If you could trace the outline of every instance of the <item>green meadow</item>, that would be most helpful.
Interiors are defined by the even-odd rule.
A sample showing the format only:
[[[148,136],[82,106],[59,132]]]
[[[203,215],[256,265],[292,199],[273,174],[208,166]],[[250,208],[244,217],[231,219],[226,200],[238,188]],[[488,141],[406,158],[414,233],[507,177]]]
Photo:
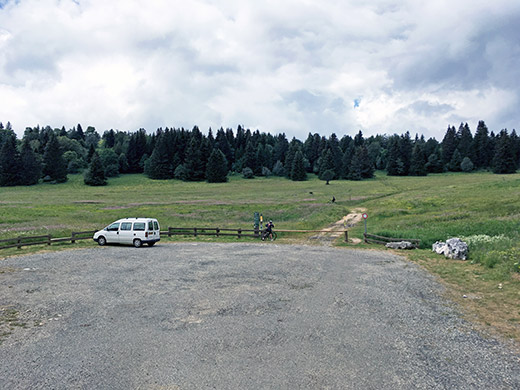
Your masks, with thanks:
[[[169,227],[209,227],[252,229],[254,211],[275,222],[275,229],[322,229],[339,220],[353,210],[363,209],[368,215],[367,226],[369,233],[393,237],[421,239],[421,249],[405,254],[412,260],[427,268],[449,287],[448,291],[482,323],[491,325],[507,336],[520,339],[520,276],[518,263],[520,259],[520,174],[498,175],[486,172],[436,174],[425,177],[392,177],[377,171],[374,179],[359,181],[331,181],[329,185],[313,176],[303,182],[294,182],[278,177],[246,179],[232,175],[228,183],[211,184],[176,181],[153,181],[142,175],[126,175],[111,179],[106,187],[85,187],[82,175],[69,175],[68,182],[61,184],[40,184],[28,187],[0,188],[0,239],[51,233],[53,237],[68,237],[72,231],[101,229],[114,220],[125,217],[144,216],[157,217],[163,231]],[[443,241],[451,237],[463,237],[470,245],[470,261],[447,260],[431,252],[431,245],[438,240]],[[310,234],[279,233],[279,242],[314,244]],[[12,249],[0,251],[0,257],[50,249],[46,247],[27,247],[20,250]],[[346,243],[341,236],[335,243],[340,246],[385,250],[382,246]],[[349,228],[349,238],[362,239],[364,227],[362,222]],[[188,237],[173,237],[165,240],[238,240],[238,238]],[[51,250],[70,248],[70,244],[52,245]],[[95,245],[94,241],[85,241],[75,245],[80,247]],[[476,299],[457,299],[463,296]],[[330,202],[334,195],[336,203]]]
[[[369,233],[393,237],[421,239],[421,248],[430,248],[435,241],[457,236],[468,237],[482,235],[517,240],[520,223],[520,174],[498,175],[487,173],[430,175],[426,177],[390,177],[379,171],[374,179],[362,181],[333,181],[328,185],[313,176],[305,182],[294,182],[277,177],[248,179],[233,175],[229,182],[216,184],[175,181],[159,181],[151,180],[142,175],[125,175],[109,180],[109,185],[102,187],[85,187],[81,175],[69,175],[69,181],[62,184],[43,184],[27,187],[0,188],[0,238],[8,238],[20,235],[51,234],[56,237],[69,235],[71,231],[99,229],[118,218],[140,216],[157,216],[163,230],[169,227],[191,227],[252,228],[254,212],[262,213],[265,219],[273,219],[277,229],[317,229],[326,227],[356,208],[364,208],[369,216],[367,223]],[[363,226],[359,225],[351,230],[350,236],[362,238]],[[334,195],[336,203],[330,202]]]

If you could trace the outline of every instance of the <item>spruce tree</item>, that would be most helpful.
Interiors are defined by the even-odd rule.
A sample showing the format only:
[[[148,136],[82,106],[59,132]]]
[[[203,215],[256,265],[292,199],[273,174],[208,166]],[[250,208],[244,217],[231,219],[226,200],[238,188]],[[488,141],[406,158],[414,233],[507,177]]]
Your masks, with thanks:
[[[400,158],[399,139],[398,135],[393,135],[389,140],[387,160],[387,167],[386,165],[387,174],[391,176],[397,176],[402,174],[402,162]]]
[[[318,175],[320,179],[324,172],[328,170],[332,170],[334,173],[334,178],[336,175],[335,167],[335,163],[333,155],[331,150],[329,149],[324,149],[321,156],[320,161],[320,163]]]
[[[206,170],[206,180],[211,183],[216,183],[227,182],[228,180],[227,173],[228,175],[228,165],[227,160],[223,152],[219,148],[214,148],[209,158]]]
[[[329,185],[329,182],[334,179],[335,172],[331,169],[328,169],[323,172],[322,173],[320,177],[321,180],[326,181],[326,185]]]
[[[348,177],[350,172],[350,168],[352,159],[355,152],[355,147],[353,142],[350,142],[346,148],[342,158],[342,167],[340,173],[340,178],[345,179],[349,178]]]
[[[52,132],[46,146],[43,158],[43,175],[48,178],[46,180],[61,183],[67,181],[67,169],[59,143],[57,138]]]
[[[15,186],[21,184],[22,178],[22,172],[23,168],[21,164],[21,160],[20,155],[16,147],[16,137],[14,136],[8,136],[4,141],[0,150],[0,186]]]
[[[102,186],[107,184],[104,172],[104,168],[101,160],[97,152],[92,156],[91,162],[87,171],[84,178],[84,184],[92,186]]]
[[[461,124],[457,133],[458,145],[458,149],[462,157],[467,157],[472,160],[474,159],[473,144],[473,137],[467,123],[463,124]]]
[[[356,148],[354,155],[352,158],[351,163],[349,174],[347,178],[350,180],[360,180],[364,178],[373,178],[374,168],[372,162],[369,156],[367,147],[363,143],[363,145]]]
[[[448,168],[450,171],[457,172],[461,171],[461,165],[463,158],[457,147],[452,156],[452,158],[448,164]]]
[[[170,160],[170,155],[166,141],[164,135],[160,135],[156,140],[155,147],[151,156],[146,162],[144,172],[149,178],[162,180],[169,179],[173,178],[174,174],[172,163]]]
[[[400,158],[403,164],[403,170],[401,174],[405,176],[408,175],[410,169],[413,147],[412,140],[411,140],[409,132],[404,133],[406,134],[400,136],[399,142]]]
[[[197,137],[191,137],[186,153],[184,164],[183,164],[186,171],[187,181],[200,181],[205,179],[205,169],[203,168],[202,159],[200,152],[199,145]]]
[[[425,166],[428,173],[442,173],[443,171],[443,165],[438,155],[438,153],[433,153],[428,156],[428,160]]]
[[[304,164],[304,159],[303,154],[301,151],[297,151],[294,157],[291,172],[291,179],[294,181],[303,181],[307,179],[307,175]]]
[[[490,153],[490,141],[489,136],[488,129],[484,121],[479,121],[473,142],[472,150],[474,151],[475,157],[474,162],[477,169],[489,167],[492,155]]]
[[[502,130],[499,134],[496,139],[495,152],[494,157],[492,163],[493,172],[500,174],[506,174],[515,173],[517,168],[515,158],[515,153],[512,147],[510,138],[507,130]]]
[[[424,153],[424,149],[421,143],[416,143],[413,148],[412,157],[410,168],[410,175],[417,176],[424,176],[428,173],[425,166],[426,164],[426,157]]]
[[[448,166],[448,165],[452,158],[456,148],[457,148],[458,140],[457,140],[455,127],[448,126],[448,128],[441,144],[442,146],[442,161],[444,165]]]
[[[28,139],[24,139],[21,150],[21,155],[20,155],[22,167],[21,184],[24,185],[30,185],[37,184],[41,176],[42,169],[41,164],[32,148]]]

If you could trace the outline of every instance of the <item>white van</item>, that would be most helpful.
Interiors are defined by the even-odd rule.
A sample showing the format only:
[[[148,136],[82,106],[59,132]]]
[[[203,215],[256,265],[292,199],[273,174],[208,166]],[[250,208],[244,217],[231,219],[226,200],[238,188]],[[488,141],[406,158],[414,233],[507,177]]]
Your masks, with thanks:
[[[113,222],[102,230],[98,231],[94,234],[93,238],[101,247],[107,243],[130,244],[137,248],[142,246],[143,242],[153,247],[153,245],[160,240],[160,227],[158,221],[152,218],[125,218]]]

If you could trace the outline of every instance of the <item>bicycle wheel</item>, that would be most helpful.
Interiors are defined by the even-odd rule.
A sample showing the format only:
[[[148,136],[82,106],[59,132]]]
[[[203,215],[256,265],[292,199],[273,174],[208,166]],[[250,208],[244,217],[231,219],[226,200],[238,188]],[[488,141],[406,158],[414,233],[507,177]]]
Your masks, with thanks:
[[[276,240],[277,236],[277,233],[276,232],[272,232],[272,236],[271,241],[272,241]]]

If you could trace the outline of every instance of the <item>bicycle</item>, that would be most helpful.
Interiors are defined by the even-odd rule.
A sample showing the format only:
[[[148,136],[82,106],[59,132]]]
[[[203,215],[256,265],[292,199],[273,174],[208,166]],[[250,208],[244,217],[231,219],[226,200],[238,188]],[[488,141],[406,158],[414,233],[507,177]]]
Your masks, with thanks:
[[[261,237],[262,241],[264,241],[269,238],[270,238],[271,241],[275,241],[277,237],[277,236],[276,232],[272,231],[271,231],[270,235],[269,233],[265,228],[262,232],[262,236]]]

